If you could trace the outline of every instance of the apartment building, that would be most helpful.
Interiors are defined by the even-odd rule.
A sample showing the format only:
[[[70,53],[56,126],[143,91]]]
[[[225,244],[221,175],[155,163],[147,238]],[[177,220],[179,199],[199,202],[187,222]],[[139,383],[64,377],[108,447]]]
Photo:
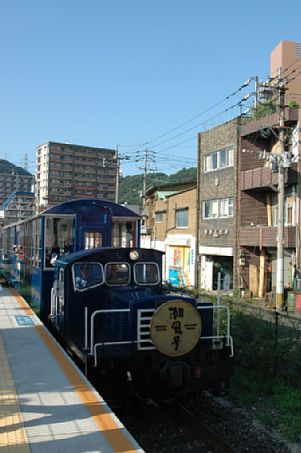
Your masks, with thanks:
[[[195,286],[196,235],[196,183],[192,182],[161,185],[158,187],[152,187],[146,192],[145,205],[142,217],[143,218],[142,235],[142,246],[154,248],[165,252],[163,267],[163,276],[164,280],[176,287]]]
[[[279,203],[278,194],[278,166],[273,158],[279,157],[279,141],[278,136],[279,116],[277,113],[244,125],[241,129],[240,190],[238,209],[240,213],[239,225],[239,287],[252,296],[264,297],[276,287],[277,255],[277,241],[279,217],[278,210]],[[295,266],[300,267],[300,165],[298,160],[300,139],[298,131],[301,117],[298,109],[287,109],[285,111],[285,150],[292,153],[292,165],[288,164],[284,171],[284,287],[291,287]]]
[[[197,271],[197,287],[210,291],[217,289],[219,272],[221,276],[221,288],[226,291],[232,289],[236,278],[237,234],[237,182],[238,164],[237,160],[239,137],[240,119],[238,118],[204,132],[198,134],[198,178],[197,201],[198,209],[197,224],[198,260]]]
[[[8,197],[15,191],[22,191],[31,192],[34,182],[34,176],[25,170],[21,168],[13,166],[7,162],[9,165],[9,171],[7,170],[8,166],[5,166],[3,171],[0,172],[0,204],[3,204]],[[5,163],[6,161],[1,160]]]
[[[34,215],[35,207],[35,197],[33,192],[19,191],[15,191],[10,195],[0,207],[0,227],[6,225],[20,221],[30,217]]]
[[[271,53],[270,66],[271,85],[274,89],[273,95],[276,100],[276,112],[246,124],[241,129],[241,144],[239,184],[240,192],[238,208],[240,213],[239,226],[239,260],[238,285],[243,291],[252,296],[265,297],[269,293],[275,291],[277,274],[277,247],[278,227],[280,220],[278,211],[279,201],[279,161],[284,167],[284,215],[282,221],[284,225],[284,287],[291,288],[296,269],[300,269],[300,165],[299,161],[300,145],[300,121],[301,89],[300,65],[301,61],[301,44],[290,41],[281,41]],[[279,134],[279,128],[280,122],[277,85],[280,78],[285,85],[284,143],[280,145]],[[283,163],[284,151],[292,153],[290,161]],[[288,108],[293,100],[296,108]]]
[[[83,198],[96,198],[107,199],[110,201],[115,201],[116,187],[117,161],[115,157],[115,151],[110,149],[98,148],[65,143],[49,142],[48,143],[37,146],[36,161],[36,209],[38,213],[49,206],[72,199]]]
[[[259,160],[259,155],[264,153],[277,154],[279,146],[278,140],[279,110],[277,106],[279,77],[284,79],[286,103],[301,103],[301,77],[295,73],[300,72],[301,52],[301,45],[291,41],[281,41],[271,53],[271,81],[267,84],[258,85],[258,108],[264,100],[264,96],[271,95],[268,99],[276,111],[254,122],[252,118],[239,118],[199,134],[198,155],[198,229],[197,233],[198,251],[197,282],[199,287],[208,290],[214,290],[217,286],[217,275],[220,271],[222,278],[222,289],[239,288],[253,295],[262,296],[270,287],[275,285],[277,218],[277,186],[278,174],[272,172],[268,161]],[[298,162],[300,137],[300,115],[297,109],[287,109],[285,114],[286,142],[286,150],[292,150],[295,155],[293,168],[286,169],[285,208],[285,283],[289,285],[294,264],[300,266],[298,257],[300,253],[296,250],[299,234],[296,222],[300,212],[298,208],[299,190],[298,182],[300,171]],[[266,89],[271,87],[270,94]]]

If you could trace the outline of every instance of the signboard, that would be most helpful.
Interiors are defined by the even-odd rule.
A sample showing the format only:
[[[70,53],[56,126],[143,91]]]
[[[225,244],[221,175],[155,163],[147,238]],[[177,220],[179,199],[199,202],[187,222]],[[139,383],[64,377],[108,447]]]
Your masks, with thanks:
[[[190,286],[190,254],[191,250],[190,247],[180,246],[170,246],[170,250],[168,268],[168,281],[171,285],[175,286],[180,287]]]
[[[191,303],[181,300],[172,300],[162,305],[153,315],[150,325],[150,336],[157,350],[168,356],[177,357],[181,356],[191,351],[196,345],[200,338],[202,325],[201,318],[196,308]]]
[[[15,318],[18,325],[18,326],[23,327],[34,326],[34,323],[31,317],[30,316],[22,315],[16,315]]]

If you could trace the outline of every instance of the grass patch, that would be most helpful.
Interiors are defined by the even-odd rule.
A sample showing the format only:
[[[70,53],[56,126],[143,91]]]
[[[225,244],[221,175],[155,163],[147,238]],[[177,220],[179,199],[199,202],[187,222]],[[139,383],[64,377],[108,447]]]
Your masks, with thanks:
[[[262,422],[278,431],[285,440],[292,442],[301,442],[301,383],[300,379],[301,367],[301,330],[280,325],[276,329],[272,316],[270,320],[261,319],[261,315],[248,315],[236,306],[232,312],[232,334],[234,338],[235,356],[235,372],[230,385],[230,398],[238,405],[248,407],[256,407],[258,417]]]

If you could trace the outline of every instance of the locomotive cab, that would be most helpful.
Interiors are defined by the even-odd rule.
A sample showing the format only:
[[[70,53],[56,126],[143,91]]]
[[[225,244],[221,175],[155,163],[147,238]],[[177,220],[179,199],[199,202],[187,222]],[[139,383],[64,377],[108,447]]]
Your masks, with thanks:
[[[230,374],[227,367],[233,353],[232,340],[229,330],[217,336],[213,334],[213,307],[211,303],[198,301],[194,298],[167,292],[162,285],[162,252],[156,250],[107,248],[83,251],[60,258],[56,264],[56,276],[52,291],[50,320],[65,342],[69,344],[85,364],[85,370],[89,363],[103,373],[113,372],[122,375],[131,377],[137,386],[141,385],[164,388],[173,393],[190,387],[198,390],[206,388],[219,379],[218,373]]]

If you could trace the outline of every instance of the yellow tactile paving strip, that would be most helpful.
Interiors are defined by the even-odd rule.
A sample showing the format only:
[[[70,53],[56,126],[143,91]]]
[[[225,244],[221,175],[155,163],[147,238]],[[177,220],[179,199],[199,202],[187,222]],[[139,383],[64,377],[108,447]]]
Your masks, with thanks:
[[[131,442],[120,428],[114,419],[104,406],[100,404],[93,391],[87,385],[81,376],[74,368],[58,346],[51,336],[42,325],[35,325],[36,330],[65,373],[77,394],[90,413],[96,424],[115,452],[130,453],[134,453],[138,451],[142,452],[143,450],[136,450],[133,446]],[[19,307],[23,309],[24,314],[29,315],[34,314],[30,307],[26,303],[22,297],[12,288],[11,293],[17,302]],[[23,453],[31,451],[29,450],[16,450],[16,444],[12,450],[3,451],[3,453]]]
[[[0,445],[1,453],[29,453],[28,440],[21,415],[15,387],[3,340],[0,333]]]

